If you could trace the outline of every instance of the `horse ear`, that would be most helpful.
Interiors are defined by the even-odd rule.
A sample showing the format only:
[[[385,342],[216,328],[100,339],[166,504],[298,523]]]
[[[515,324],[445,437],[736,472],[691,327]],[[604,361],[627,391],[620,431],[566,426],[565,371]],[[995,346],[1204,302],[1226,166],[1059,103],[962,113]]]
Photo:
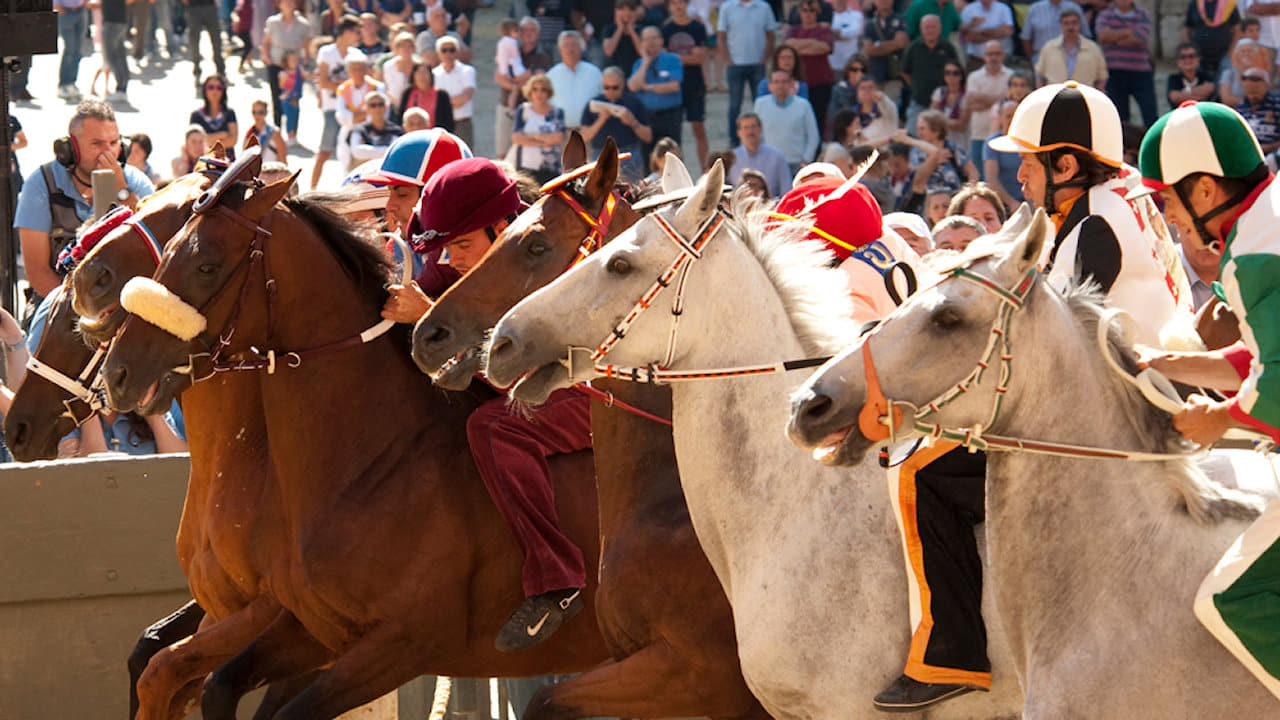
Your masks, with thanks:
[[[256,221],[266,216],[278,202],[287,196],[301,170],[297,170],[291,175],[276,182],[262,187],[249,196],[245,203],[242,213],[243,215]]]
[[[565,145],[562,155],[562,167],[566,173],[583,165],[587,162],[587,155],[585,143],[580,133],[576,129],[571,131],[569,138]]]
[[[1046,214],[1043,209],[1037,209],[1006,259],[1012,263],[1017,275],[1021,275],[1037,265],[1040,259],[1049,234],[1050,223]],[[1018,214],[1022,214],[1021,208]]]
[[[247,149],[255,146],[259,146],[259,141],[256,135],[251,133],[246,139],[244,145],[244,149],[248,150]]]
[[[1002,241],[1007,242],[1015,242],[1029,226],[1032,219],[1033,214],[1030,206],[1024,201],[1014,213],[1003,225],[999,233]]]
[[[724,166],[718,159],[709,171],[702,177],[693,193],[679,208],[675,216],[676,228],[687,237],[694,233],[711,215],[716,210],[723,192]],[[668,155],[668,166],[674,156]]]
[[[209,152],[214,158],[221,160],[226,160],[227,158],[226,152],[220,140],[215,142]]]
[[[612,137],[606,140],[605,145],[597,159],[595,166],[589,175],[584,186],[584,191],[591,200],[591,206],[601,205],[616,184],[619,170],[618,149]]]

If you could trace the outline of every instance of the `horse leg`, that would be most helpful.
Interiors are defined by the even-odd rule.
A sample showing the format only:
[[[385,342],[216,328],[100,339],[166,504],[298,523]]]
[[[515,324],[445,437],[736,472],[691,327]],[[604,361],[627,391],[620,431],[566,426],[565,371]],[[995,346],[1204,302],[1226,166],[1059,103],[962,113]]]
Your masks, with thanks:
[[[273,682],[269,687],[258,709],[253,716],[253,720],[271,720],[279,710],[312,683],[318,675],[320,671],[311,671],[298,676],[277,682]]]
[[[138,711],[138,702],[137,685],[139,678],[153,656],[164,648],[195,633],[206,612],[193,600],[168,616],[158,621],[146,629],[137,642],[127,661],[130,678],[130,702],[129,719],[134,720]]]
[[[759,703],[743,688],[741,693],[743,697],[736,707],[711,707],[716,690],[703,674],[693,671],[686,659],[664,642],[648,646],[617,662],[608,662],[563,682],[541,688],[534,694],[521,720],[568,720],[586,717],[687,717],[695,716],[732,717],[768,717]]]
[[[403,628],[382,624],[357,641],[329,667],[318,674],[314,682],[275,715],[274,720],[330,720],[347,711],[377,699],[420,674],[415,659],[424,653],[417,642],[407,638]]]
[[[138,716],[139,720],[163,720],[171,716],[169,711],[178,693],[195,680],[199,679],[227,661],[259,634],[280,611],[278,602],[266,596],[259,596],[244,608],[222,620],[203,627],[192,636],[163,649],[153,657],[137,683],[140,704]]]
[[[293,677],[300,673],[320,667],[328,661],[333,653],[310,635],[292,613],[282,610],[264,631],[229,662],[211,673],[204,685],[201,709],[203,720],[235,720],[238,703],[243,696],[252,690],[265,684]]]

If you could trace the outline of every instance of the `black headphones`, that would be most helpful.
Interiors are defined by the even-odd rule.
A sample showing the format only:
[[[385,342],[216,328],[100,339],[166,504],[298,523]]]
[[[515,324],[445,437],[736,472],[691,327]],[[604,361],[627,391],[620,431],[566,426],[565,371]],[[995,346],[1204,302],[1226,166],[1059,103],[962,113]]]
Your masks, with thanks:
[[[69,169],[73,169],[77,166],[80,159],[80,153],[76,139],[72,136],[65,136],[53,140],[53,152],[55,160],[61,165]],[[117,161],[122,165],[126,163],[130,152],[131,146],[129,139],[122,136],[120,142],[121,148]]]

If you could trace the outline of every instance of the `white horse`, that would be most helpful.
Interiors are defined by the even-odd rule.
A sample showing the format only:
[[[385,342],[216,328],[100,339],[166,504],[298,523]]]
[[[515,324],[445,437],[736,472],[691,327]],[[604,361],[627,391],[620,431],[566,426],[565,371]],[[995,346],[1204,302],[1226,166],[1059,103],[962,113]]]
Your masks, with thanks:
[[[858,416],[877,382],[890,403],[904,411],[903,435],[933,423],[946,430],[967,429],[995,443],[1000,435],[1151,455],[1142,462],[1010,452],[988,452],[986,533],[988,541],[987,576],[994,584],[999,620],[1011,643],[1018,675],[1026,696],[1024,718],[1259,718],[1280,716],[1280,705],[1192,616],[1197,585],[1261,507],[1258,498],[1210,483],[1191,460],[1167,413],[1159,411],[1107,364],[1094,339],[1103,313],[1094,293],[1075,290],[1066,298],[1050,289],[1034,270],[1049,231],[1045,217],[1022,209],[1000,234],[974,242],[945,281],[913,297],[862,342],[829,362],[796,393],[789,433],[828,464],[858,464],[872,443],[859,431]],[[1115,328],[1109,328],[1108,353],[1132,372],[1137,365]],[[965,376],[981,361],[990,365],[979,377]]]
[[[806,461],[781,433],[789,395],[804,377],[792,373],[673,384],[674,435],[681,477],[695,531],[731,602],[744,677],[752,691],[775,718],[883,718],[870,704],[874,695],[900,673],[909,645],[907,588],[903,558],[884,472],[873,460],[850,470],[831,470]],[[842,272],[825,269],[829,256],[815,244],[764,235],[756,218],[728,219],[697,249],[697,231],[717,215],[724,170],[717,162],[682,205],[652,214],[560,278],[519,303],[495,328],[488,359],[488,377],[504,385],[523,377],[513,390],[518,399],[537,402],[570,382],[565,348],[597,344],[621,324],[637,300],[689,247],[702,257],[684,261],[687,278],[677,271],[648,303],[656,308],[639,316],[604,360],[609,363],[694,369],[756,364],[829,353],[852,341],[853,328],[837,319],[849,306]],[[997,633],[990,643],[997,673],[992,693],[974,693],[938,706],[922,717],[939,718],[1015,717],[1022,698],[1009,672],[1008,650]],[[683,294],[677,333],[671,307],[678,287]],[[680,237],[679,245],[666,235],[659,222],[666,222]]]

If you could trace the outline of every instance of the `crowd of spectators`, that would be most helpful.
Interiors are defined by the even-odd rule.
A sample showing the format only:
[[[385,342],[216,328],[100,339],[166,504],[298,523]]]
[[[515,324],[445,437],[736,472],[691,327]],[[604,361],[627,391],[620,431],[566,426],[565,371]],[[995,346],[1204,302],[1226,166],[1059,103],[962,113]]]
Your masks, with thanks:
[[[562,143],[577,129],[595,152],[611,137],[625,153],[624,179],[658,178],[668,149],[702,169],[718,158],[728,166],[729,181],[766,199],[783,196],[818,161],[826,174],[864,172],[863,181],[909,243],[922,249],[959,246],[1023,201],[1018,155],[991,150],[987,140],[1006,131],[1018,102],[1039,85],[1072,80],[1104,90],[1117,105],[1123,122],[1152,124],[1161,106],[1214,99],[1235,107],[1251,125],[1272,163],[1280,142],[1280,95],[1275,90],[1280,3],[1189,0],[1163,99],[1157,95],[1152,50],[1158,20],[1133,0],[1036,0],[1028,4],[983,0],[516,0],[494,43],[473,47],[471,31],[477,0],[150,0],[56,0],[62,49],[57,95],[75,101],[80,61],[96,52],[102,59],[104,107],[128,101],[129,67],[183,53],[195,63],[196,95],[181,148],[153,148],[146,134],[131,135],[120,186],[136,200],[148,186],[188,172],[215,142],[232,153],[254,140],[270,160],[288,162],[298,143],[300,106],[318,101],[323,126],[309,180],[314,188],[331,158],[347,170],[378,159],[404,133],[438,126],[474,146],[477,135],[493,132],[495,156],[541,183],[559,174]],[[49,223],[50,196],[77,197],[68,205],[83,220],[88,210],[82,178],[98,166],[52,164],[31,174],[17,215],[29,282],[38,297],[58,281],[45,264],[67,234]],[[222,47],[234,48],[246,72],[261,71],[266,87],[229,87]],[[475,93],[482,84],[499,90],[492,128],[476,126]],[[727,116],[707,117],[707,96],[727,92]],[[707,128],[723,123],[729,147],[712,148]],[[477,77],[475,57],[493,52],[493,76]],[[234,96],[253,117],[238,119],[228,100]],[[209,38],[214,57],[201,58],[201,35]],[[88,118],[87,136],[100,129],[101,114]]]

